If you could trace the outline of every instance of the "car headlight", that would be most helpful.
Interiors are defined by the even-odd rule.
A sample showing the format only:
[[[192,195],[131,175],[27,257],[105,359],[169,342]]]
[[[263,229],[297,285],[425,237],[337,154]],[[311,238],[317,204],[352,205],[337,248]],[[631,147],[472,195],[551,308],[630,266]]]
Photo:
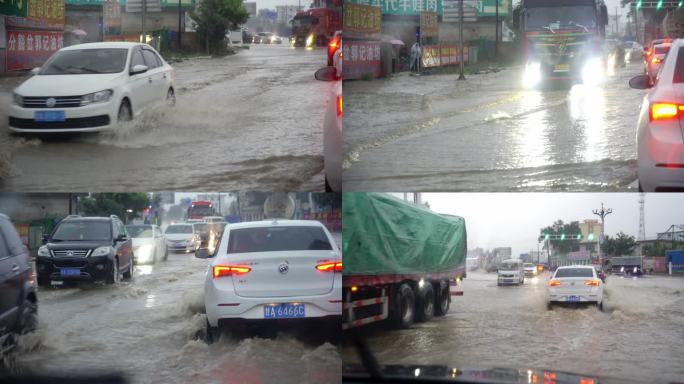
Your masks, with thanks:
[[[88,105],[94,103],[105,102],[109,100],[113,94],[113,90],[105,90],[85,95],[81,97],[81,106]]]
[[[51,255],[49,249],[46,247],[48,246],[42,245],[38,250],[37,255],[43,257],[50,257]]]
[[[112,247],[106,246],[96,248],[92,253],[91,256],[105,256],[110,254],[111,248]]]
[[[582,69],[582,80],[585,85],[596,85],[601,83],[604,79],[604,67],[602,62],[600,58],[592,58],[587,60]]]
[[[541,80],[541,64],[538,62],[533,62],[526,64],[523,76],[523,87],[528,88],[532,88],[536,86]]]
[[[314,39],[314,35],[309,35],[307,38],[306,43],[306,47],[312,47],[313,45]]]
[[[19,106],[23,106],[23,97],[15,93],[13,95],[13,100],[14,104]]]

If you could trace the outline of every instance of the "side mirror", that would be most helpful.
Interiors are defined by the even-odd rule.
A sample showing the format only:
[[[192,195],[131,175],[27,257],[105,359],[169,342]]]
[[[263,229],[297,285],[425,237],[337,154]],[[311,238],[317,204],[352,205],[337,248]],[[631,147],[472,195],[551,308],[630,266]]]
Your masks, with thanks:
[[[130,74],[133,75],[147,72],[148,68],[147,66],[143,65],[136,65],[131,69]]]
[[[316,71],[314,75],[316,80],[325,81],[334,81],[339,80],[339,78],[337,74],[337,70],[336,68],[332,66],[327,66],[329,67],[320,68],[320,69]]]
[[[34,76],[39,74],[41,68],[40,67],[36,67],[34,68],[30,71],[31,75],[35,75]]]
[[[50,235],[48,233],[44,233],[42,236],[42,243],[45,244],[49,241],[49,237]]]
[[[631,88],[638,89],[647,89],[651,87],[649,75],[638,75],[629,80],[629,85]]]
[[[210,255],[207,248],[199,248],[195,253],[195,257],[198,258],[203,259],[207,259],[213,257],[213,255]]]

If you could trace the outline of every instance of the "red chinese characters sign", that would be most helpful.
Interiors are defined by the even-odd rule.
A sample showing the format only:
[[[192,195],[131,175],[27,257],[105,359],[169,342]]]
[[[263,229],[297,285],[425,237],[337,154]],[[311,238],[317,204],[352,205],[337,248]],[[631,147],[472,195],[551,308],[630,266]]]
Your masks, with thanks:
[[[65,9],[64,0],[23,0],[28,2],[28,10],[27,17],[7,17],[7,27],[14,28],[57,30],[64,30]]]
[[[343,41],[343,79],[351,79],[360,78],[366,76],[370,76],[377,77],[381,75],[381,51],[379,42],[355,41]]]
[[[429,45],[423,46],[422,53],[422,59],[423,67],[427,68],[459,64],[460,59],[460,55],[458,51],[458,46],[445,44],[443,45]],[[464,46],[464,63],[468,63],[468,47]]]
[[[17,31],[7,30],[6,36],[7,70],[12,70],[29,69],[41,66],[54,52],[63,47],[63,32],[39,31]]]

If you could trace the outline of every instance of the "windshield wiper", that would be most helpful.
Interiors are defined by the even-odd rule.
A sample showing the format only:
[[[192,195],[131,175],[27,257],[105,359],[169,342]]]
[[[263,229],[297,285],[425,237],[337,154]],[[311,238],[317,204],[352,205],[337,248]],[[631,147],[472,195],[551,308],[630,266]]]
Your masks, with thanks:
[[[571,22],[570,20],[569,25],[574,26],[580,27],[584,29],[586,31],[584,32],[589,32],[588,28],[586,26],[576,23],[575,24],[572,20]]]
[[[543,26],[540,28],[547,29],[552,33],[555,34],[555,31],[551,28],[550,24],[546,26]]]
[[[79,67],[70,66],[65,69],[76,69],[84,72],[97,73],[101,73],[100,71],[86,67],[79,66]]]

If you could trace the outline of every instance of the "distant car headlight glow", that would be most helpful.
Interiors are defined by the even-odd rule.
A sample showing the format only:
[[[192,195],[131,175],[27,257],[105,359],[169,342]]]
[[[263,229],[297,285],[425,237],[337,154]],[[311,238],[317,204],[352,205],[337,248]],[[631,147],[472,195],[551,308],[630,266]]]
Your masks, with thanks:
[[[541,64],[538,62],[533,62],[526,64],[523,76],[523,87],[528,88],[532,88],[539,84],[541,80]]]
[[[154,248],[153,245],[149,244],[144,244],[146,245],[141,245],[137,250],[136,254],[135,255],[137,259],[141,262],[144,262],[149,261],[153,259],[153,252]]]
[[[314,39],[314,35],[312,34],[308,36],[306,42],[306,47],[312,47],[313,45]]]
[[[110,88],[109,90],[105,90],[85,95],[81,97],[81,106],[83,106],[95,103],[104,102],[108,101],[112,97],[113,92]]]
[[[585,85],[597,85],[604,81],[605,76],[603,63],[600,58],[590,58],[584,65],[582,69],[582,80]]]
[[[98,256],[105,256],[110,254],[111,248],[112,247],[105,246],[104,246],[96,248],[92,253],[91,256],[97,257]]]

